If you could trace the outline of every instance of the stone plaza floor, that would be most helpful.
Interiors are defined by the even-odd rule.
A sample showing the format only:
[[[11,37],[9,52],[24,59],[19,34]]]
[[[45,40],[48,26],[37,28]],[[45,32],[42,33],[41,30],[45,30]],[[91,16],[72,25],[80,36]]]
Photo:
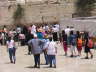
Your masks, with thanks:
[[[7,46],[0,46],[0,72],[96,72],[96,51],[94,50],[91,51],[94,53],[94,57],[93,59],[89,59],[85,60],[87,59],[81,59],[84,58],[85,55],[83,51],[82,50],[82,55],[81,57],[77,57],[71,58],[69,57],[70,55],[70,51],[69,49],[68,56],[68,57],[66,57],[64,56],[64,52],[62,47],[61,44],[56,45],[58,46],[58,52],[56,57],[57,61],[57,68],[48,68],[48,65],[44,65],[45,61],[44,59],[44,55],[42,53],[41,58],[41,64],[40,69],[38,68],[33,68],[34,64],[34,60],[32,55],[28,55],[27,46],[18,46],[16,53],[16,59],[17,57],[16,64],[11,64],[9,60],[8,53],[6,47]]]

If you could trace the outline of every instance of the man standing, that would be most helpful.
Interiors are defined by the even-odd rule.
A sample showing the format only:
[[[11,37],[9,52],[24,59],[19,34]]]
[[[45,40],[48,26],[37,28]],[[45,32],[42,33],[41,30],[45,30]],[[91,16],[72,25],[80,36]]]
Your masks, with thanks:
[[[75,50],[76,46],[76,36],[72,30],[70,33],[70,41],[71,49],[70,47],[71,51],[71,56],[69,57],[74,57],[76,54]]]
[[[53,33],[53,39],[54,41],[58,41],[58,31],[59,31],[57,27],[55,26],[54,25],[52,29]]]
[[[35,63],[34,67],[36,68],[40,68],[40,55],[42,52],[41,44],[42,45],[43,45],[43,41],[37,38],[37,35],[34,35],[34,39],[32,39],[27,43],[31,46],[32,50],[32,53],[34,57],[34,61]]]
[[[69,26],[67,26],[67,28],[65,30],[65,34],[67,34],[67,45],[70,45],[70,32],[71,30]]]

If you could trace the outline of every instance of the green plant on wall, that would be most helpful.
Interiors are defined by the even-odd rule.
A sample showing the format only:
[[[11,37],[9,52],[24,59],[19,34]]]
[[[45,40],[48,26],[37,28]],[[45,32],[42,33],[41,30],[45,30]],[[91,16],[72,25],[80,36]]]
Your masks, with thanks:
[[[96,1],[96,0],[77,0],[76,5],[76,12],[78,16],[82,17],[91,16],[93,14],[91,14],[94,9]]]
[[[24,15],[24,10],[20,4],[19,5],[18,3],[17,8],[13,15],[13,19],[15,24],[21,24],[21,21]]]

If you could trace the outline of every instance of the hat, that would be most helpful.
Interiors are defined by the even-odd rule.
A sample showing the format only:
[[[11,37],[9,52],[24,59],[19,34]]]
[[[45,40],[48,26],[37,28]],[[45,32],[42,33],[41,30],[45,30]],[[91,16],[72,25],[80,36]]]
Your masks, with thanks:
[[[46,34],[45,33],[44,38],[48,38],[48,35]]]

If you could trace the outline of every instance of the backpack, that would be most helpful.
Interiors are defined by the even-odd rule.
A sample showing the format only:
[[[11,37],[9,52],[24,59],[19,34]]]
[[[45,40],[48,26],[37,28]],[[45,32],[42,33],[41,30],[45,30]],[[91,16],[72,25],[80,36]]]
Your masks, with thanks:
[[[91,48],[93,47],[93,41],[92,40],[88,40],[88,47]]]
[[[78,46],[82,46],[82,42],[83,44],[82,39],[78,39],[77,44]]]

